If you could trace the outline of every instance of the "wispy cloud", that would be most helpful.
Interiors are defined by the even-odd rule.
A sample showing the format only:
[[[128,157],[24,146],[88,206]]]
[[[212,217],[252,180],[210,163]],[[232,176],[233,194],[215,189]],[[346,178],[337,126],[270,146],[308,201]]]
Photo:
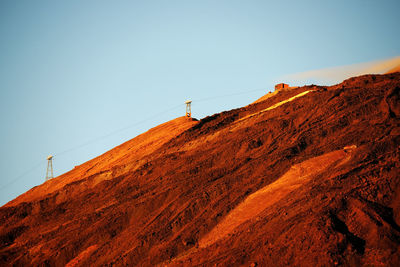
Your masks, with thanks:
[[[400,66],[400,56],[392,58],[383,60],[354,64],[341,66],[314,70],[286,75],[281,77],[281,81],[296,85],[315,83],[318,84],[326,84],[326,85],[338,83],[350,77],[357,76],[365,74],[383,74],[399,66]]]

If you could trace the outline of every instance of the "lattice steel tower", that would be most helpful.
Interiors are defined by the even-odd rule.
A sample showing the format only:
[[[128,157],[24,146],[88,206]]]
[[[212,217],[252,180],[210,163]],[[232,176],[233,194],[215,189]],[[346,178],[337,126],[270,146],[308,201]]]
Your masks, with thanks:
[[[192,101],[191,100],[187,100],[186,102],[185,100],[186,108],[186,115],[187,117],[191,117],[191,105]]]
[[[51,155],[47,157],[48,164],[47,164],[46,181],[52,179],[53,177],[53,167],[52,162],[53,156]]]

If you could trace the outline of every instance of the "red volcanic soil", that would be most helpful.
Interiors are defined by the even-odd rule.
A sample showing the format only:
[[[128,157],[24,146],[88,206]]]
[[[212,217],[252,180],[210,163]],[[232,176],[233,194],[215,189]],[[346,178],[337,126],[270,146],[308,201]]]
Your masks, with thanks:
[[[69,172],[32,189],[0,208],[0,265],[95,266],[99,265],[176,266],[266,266],[309,265],[328,266],[342,265],[357,266],[398,266],[400,262],[400,72],[386,75],[368,75],[352,78],[332,87],[308,86],[277,92],[250,105],[204,118],[199,121],[183,117],[163,124],[80,166]]]

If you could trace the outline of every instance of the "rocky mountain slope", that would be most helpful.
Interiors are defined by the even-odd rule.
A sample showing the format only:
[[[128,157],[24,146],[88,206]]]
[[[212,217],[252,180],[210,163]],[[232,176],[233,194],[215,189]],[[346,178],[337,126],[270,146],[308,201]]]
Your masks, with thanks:
[[[197,121],[189,118],[178,118],[157,127],[82,165],[67,173],[34,188],[0,208],[0,265],[94,266],[98,265],[177,266],[266,266],[307,265],[394,266],[400,264],[400,103],[400,72],[386,75],[368,75],[349,79],[335,86],[308,86],[277,92],[245,107],[213,115]]]

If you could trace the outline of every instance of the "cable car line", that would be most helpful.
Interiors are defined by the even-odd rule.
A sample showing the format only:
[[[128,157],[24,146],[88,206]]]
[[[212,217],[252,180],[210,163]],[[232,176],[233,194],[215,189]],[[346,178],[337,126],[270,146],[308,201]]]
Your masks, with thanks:
[[[54,157],[58,157],[65,154],[78,149],[82,148],[91,144],[109,137],[126,130],[143,123],[149,121],[162,115],[185,105],[186,104],[180,104],[175,106],[155,114],[145,119],[131,124],[125,127],[116,130],[107,134],[97,137],[79,145],[73,147],[60,152],[54,154]],[[195,103],[201,102],[205,102],[211,100],[220,98],[224,98],[233,96],[246,94],[259,91],[267,91],[264,87],[263,89],[258,89],[246,91],[239,92],[230,94],[226,94],[222,95],[199,99],[194,100]],[[20,175],[13,179],[8,183],[0,187],[0,191],[8,187],[24,177],[38,168],[41,164],[45,164],[43,159],[31,168]]]

